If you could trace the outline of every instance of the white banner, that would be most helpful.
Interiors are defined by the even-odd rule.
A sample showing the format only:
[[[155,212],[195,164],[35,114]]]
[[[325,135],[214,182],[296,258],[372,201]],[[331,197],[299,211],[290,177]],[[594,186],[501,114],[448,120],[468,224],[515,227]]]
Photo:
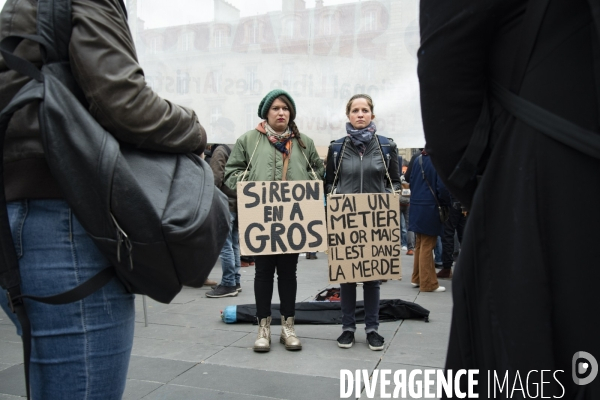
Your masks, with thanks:
[[[174,102],[194,109],[209,134],[209,142],[233,144],[237,137],[256,126],[259,121],[257,111],[259,102],[270,89],[281,88],[293,95],[297,108],[296,121],[300,131],[313,138],[317,146],[324,146],[345,134],[345,107],[349,98],[355,93],[368,93],[374,98],[378,134],[393,138],[399,148],[420,148],[424,142],[421,119],[416,55],[419,45],[418,0],[329,1],[277,0],[170,0],[128,0],[129,16],[139,56],[148,83],[162,96]]]

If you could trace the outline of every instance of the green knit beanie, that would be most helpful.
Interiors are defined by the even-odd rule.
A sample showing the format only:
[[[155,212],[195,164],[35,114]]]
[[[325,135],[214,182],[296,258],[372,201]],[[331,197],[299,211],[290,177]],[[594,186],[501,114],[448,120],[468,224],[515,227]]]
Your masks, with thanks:
[[[295,103],[293,99],[290,94],[285,91],[281,89],[276,89],[269,92],[262,100],[259,105],[258,110],[258,116],[263,119],[267,119],[268,111],[276,98],[282,95],[286,96],[292,104],[293,110],[290,110],[290,121],[294,120],[296,113],[296,108]]]

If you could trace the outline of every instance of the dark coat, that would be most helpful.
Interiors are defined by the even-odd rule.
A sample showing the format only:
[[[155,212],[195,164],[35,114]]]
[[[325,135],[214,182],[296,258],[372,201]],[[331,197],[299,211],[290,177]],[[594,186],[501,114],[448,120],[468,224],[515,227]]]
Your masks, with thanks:
[[[421,167],[417,158],[414,163],[411,173],[411,206],[409,210],[409,225],[408,230],[417,233],[433,236],[441,236],[443,233],[443,224],[440,219],[437,203],[429,187],[423,178]],[[434,168],[428,155],[422,155],[424,174],[436,195],[441,205],[449,206],[450,202],[450,198],[449,193],[440,179]]]
[[[573,355],[583,350],[600,359],[600,325],[589,321],[596,318],[595,306],[600,304],[598,249],[600,213],[600,161],[556,141],[513,117],[492,98],[490,102],[492,125],[485,172],[475,193],[475,180],[465,187],[447,185],[463,204],[472,203],[460,257],[453,279],[453,315],[446,367],[455,370],[465,368],[500,371],[564,370],[557,375],[566,392],[562,398],[600,399],[600,378],[585,386],[576,385],[571,377]],[[418,70],[421,88],[421,102],[427,149],[440,176],[446,183],[472,136],[491,79],[508,88],[514,59],[522,39],[521,33],[524,8],[531,2],[523,0],[458,0],[454,1],[420,0],[421,44]],[[589,0],[550,1],[518,95],[588,130],[600,132],[599,91],[600,74],[598,24],[594,25]],[[562,390],[553,380],[545,387],[544,396],[561,396]]]
[[[237,212],[237,192],[231,189],[224,184],[225,167],[231,153],[231,148],[225,144],[212,145],[213,146],[209,163],[213,173],[215,186],[221,190],[228,197],[229,209],[232,212]]]
[[[414,166],[414,162],[418,157],[420,155],[420,151],[419,153],[414,154],[411,158],[408,164],[407,169],[405,175],[405,179],[410,185],[410,177]],[[420,150],[422,151],[423,149],[421,148]]]

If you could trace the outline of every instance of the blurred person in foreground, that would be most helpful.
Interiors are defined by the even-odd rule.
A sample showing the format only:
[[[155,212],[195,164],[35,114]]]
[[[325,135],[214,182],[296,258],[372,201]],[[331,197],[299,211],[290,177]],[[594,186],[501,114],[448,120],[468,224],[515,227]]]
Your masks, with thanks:
[[[138,62],[123,3],[117,0],[80,1],[72,0],[72,29],[68,52],[73,75],[85,96],[90,112],[103,127],[121,141],[154,151],[202,154],[206,141],[205,132],[193,111],[160,98],[146,83],[143,72]],[[57,182],[53,177],[46,162],[41,138],[36,105],[32,103],[15,114],[9,125],[4,150],[4,177],[9,219],[19,260],[22,293],[38,296],[49,296],[69,290],[90,278],[110,264],[85,231],[63,198]],[[31,397],[35,399],[120,399],[124,392],[134,330],[134,298],[116,278],[84,300],[62,305],[51,305],[24,299],[32,330],[32,351],[30,369]],[[0,39],[14,34],[36,34],[37,1],[7,0],[0,15]],[[16,92],[31,79],[8,69],[3,58],[0,62],[0,108],[4,108]],[[42,58],[38,44],[25,40],[17,47],[17,53],[41,68]],[[7,306],[6,292],[0,289],[0,304],[21,334],[20,324]]]
[[[292,97],[285,90],[274,89],[263,98],[258,107],[258,116],[263,119],[256,128],[245,133],[236,142],[225,168],[225,183],[231,190],[236,190],[238,181],[279,181],[322,180],[324,169],[312,139],[299,131],[294,121],[296,117],[296,107]],[[257,312],[258,327],[258,335],[253,348],[256,352],[270,352],[271,334],[271,303],[273,294],[275,270],[277,272],[277,279],[282,325],[280,340],[287,350],[302,350],[302,344],[296,334],[294,325],[297,284],[296,272],[299,254],[295,253],[282,254],[260,255],[255,258],[255,272],[254,289]]]
[[[600,187],[600,40],[600,3],[593,1],[460,0],[456,1],[422,0],[420,9],[421,37],[418,72],[420,81],[422,113],[428,152],[441,178],[458,201],[470,209],[461,254],[453,276],[453,314],[446,368],[453,370],[469,368],[482,370],[479,394],[487,393],[485,383],[489,369],[507,377],[511,388],[518,377],[534,371],[525,384],[533,396],[532,382],[543,383],[543,397],[588,399],[600,399],[600,378],[594,380],[600,355],[600,325],[590,323],[590,307],[599,304],[598,232]],[[592,381],[585,384],[581,372],[586,363]],[[565,246],[564,238],[567,231],[572,245]],[[540,376],[542,369],[557,373]]]

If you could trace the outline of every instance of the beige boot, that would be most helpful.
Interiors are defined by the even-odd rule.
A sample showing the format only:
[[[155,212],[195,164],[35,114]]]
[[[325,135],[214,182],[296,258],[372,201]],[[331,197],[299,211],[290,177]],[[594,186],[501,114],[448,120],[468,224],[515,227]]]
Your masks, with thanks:
[[[256,352],[266,352],[270,351],[271,335],[270,328],[271,320],[271,316],[261,319],[259,325],[258,331],[258,335],[257,339],[254,344],[253,349]]]
[[[280,342],[284,344],[287,350],[301,350],[302,346],[300,341],[296,335],[294,327],[294,317],[288,317],[286,321],[285,316],[281,316],[282,332],[281,330]]]

